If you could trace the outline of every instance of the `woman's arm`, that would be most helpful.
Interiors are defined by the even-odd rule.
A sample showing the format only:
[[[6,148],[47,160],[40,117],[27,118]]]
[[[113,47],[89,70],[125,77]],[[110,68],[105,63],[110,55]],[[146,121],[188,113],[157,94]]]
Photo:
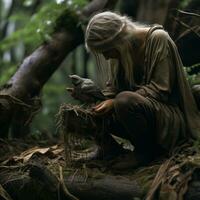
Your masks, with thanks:
[[[140,87],[136,92],[143,96],[153,98],[159,101],[166,102],[167,102],[172,91],[175,81],[175,70],[173,66],[173,59],[170,50],[168,42],[169,42],[168,38],[169,38],[168,34],[164,31],[162,30],[158,30],[153,32],[147,47],[147,58],[146,65],[147,65],[149,69],[146,76],[150,77],[148,82],[147,84]]]

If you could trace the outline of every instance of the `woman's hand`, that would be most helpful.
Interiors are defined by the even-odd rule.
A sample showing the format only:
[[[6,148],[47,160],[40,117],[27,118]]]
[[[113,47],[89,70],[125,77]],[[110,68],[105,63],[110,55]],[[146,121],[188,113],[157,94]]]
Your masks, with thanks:
[[[106,100],[102,102],[94,107],[93,108],[93,109],[95,113],[95,114],[100,115],[106,114],[107,113],[113,109],[114,105],[114,99],[110,99]]]

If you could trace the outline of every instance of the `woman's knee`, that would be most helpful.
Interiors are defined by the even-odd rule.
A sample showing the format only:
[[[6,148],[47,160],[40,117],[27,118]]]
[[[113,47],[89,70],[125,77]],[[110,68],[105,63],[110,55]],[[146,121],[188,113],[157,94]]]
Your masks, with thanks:
[[[145,103],[145,98],[139,94],[135,92],[127,91],[125,91],[120,93],[115,97],[115,101],[114,106],[116,111],[120,111],[121,112],[129,110],[131,108],[135,108],[133,107],[138,106]]]

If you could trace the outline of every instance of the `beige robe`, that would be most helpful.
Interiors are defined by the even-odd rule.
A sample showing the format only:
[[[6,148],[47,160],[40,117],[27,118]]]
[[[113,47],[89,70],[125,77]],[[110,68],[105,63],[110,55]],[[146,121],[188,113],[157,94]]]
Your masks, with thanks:
[[[183,66],[176,46],[168,34],[168,33],[163,30],[162,26],[153,26],[148,32],[145,45],[145,60],[143,82],[136,91],[137,92],[149,99],[156,111],[156,134],[157,142],[170,151],[180,140],[191,138],[197,139],[200,135],[200,113],[198,110],[189,85],[186,79]]]

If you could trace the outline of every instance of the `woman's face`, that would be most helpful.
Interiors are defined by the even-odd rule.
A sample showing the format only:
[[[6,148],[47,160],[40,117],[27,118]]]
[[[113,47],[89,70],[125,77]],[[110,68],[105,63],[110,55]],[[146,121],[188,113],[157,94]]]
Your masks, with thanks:
[[[111,59],[119,59],[120,58],[120,54],[118,50],[113,48],[102,52],[101,52],[105,58],[106,60]]]

